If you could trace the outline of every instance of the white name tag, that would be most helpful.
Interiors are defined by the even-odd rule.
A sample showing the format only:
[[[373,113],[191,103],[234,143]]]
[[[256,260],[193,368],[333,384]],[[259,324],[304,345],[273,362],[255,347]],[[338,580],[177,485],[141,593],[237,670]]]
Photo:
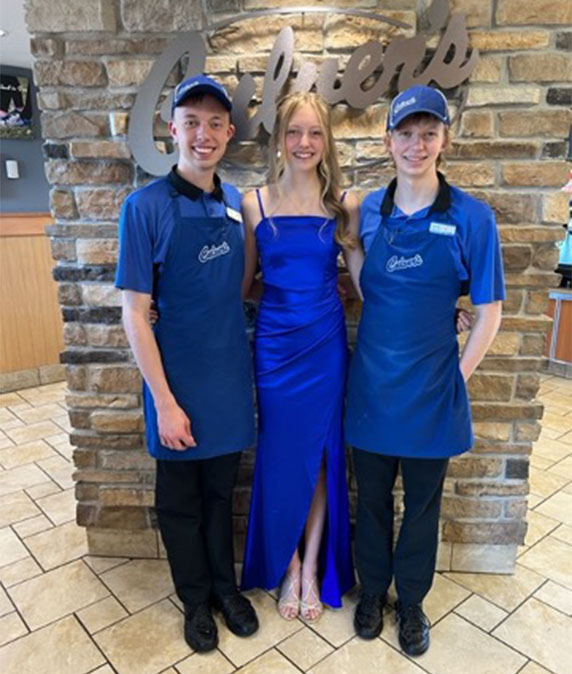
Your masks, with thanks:
[[[430,225],[429,230],[431,233],[448,236],[454,236],[456,232],[456,225],[445,224],[445,223],[432,222]]]
[[[244,222],[243,221],[242,214],[238,211],[228,206],[226,208],[226,213],[228,217],[240,223]]]

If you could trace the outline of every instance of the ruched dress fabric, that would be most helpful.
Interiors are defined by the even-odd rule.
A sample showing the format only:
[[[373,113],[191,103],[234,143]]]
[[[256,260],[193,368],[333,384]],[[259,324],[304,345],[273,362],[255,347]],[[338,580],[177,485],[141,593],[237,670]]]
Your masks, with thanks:
[[[322,601],[332,607],[341,607],[341,596],[355,583],[351,555],[348,501],[342,419],[347,366],[347,344],[344,314],[337,289],[337,257],[341,248],[334,242],[335,220],[312,216],[274,216],[263,218],[255,230],[263,277],[263,293],[258,312],[255,336],[255,376],[258,402],[259,426],[255,471],[246,545],[242,587],[246,589],[257,587],[272,589],[279,584],[303,534],[323,458],[327,477],[327,512],[319,560]]]

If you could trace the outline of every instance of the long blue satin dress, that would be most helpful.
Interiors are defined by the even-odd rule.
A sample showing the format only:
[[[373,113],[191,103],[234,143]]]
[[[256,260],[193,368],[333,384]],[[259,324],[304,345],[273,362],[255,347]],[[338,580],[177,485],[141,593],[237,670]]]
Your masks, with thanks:
[[[335,220],[312,216],[266,216],[258,193],[263,218],[255,230],[262,270],[263,294],[259,308],[255,333],[255,367],[259,420],[258,442],[242,582],[243,589],[258,587],[272,589],[279,584],[303,534],[321,464],[324,458],[327,478],[327,511],[319,563],[322,601],[332,607],[341,607],[341,596],[355,584],[351,555],[348,498],[342,420],[347,364],[347,344],[344,314],[337,290],[337,257],[341,248],[334,242]]]

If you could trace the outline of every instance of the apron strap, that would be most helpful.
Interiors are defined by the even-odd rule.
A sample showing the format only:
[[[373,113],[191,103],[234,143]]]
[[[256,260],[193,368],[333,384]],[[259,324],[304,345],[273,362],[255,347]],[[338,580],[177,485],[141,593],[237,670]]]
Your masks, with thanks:
[[[262,219],[266,218],[261,195],[260,190],[259,188],[255,189],[258,202],[261,215],[261,219]]]

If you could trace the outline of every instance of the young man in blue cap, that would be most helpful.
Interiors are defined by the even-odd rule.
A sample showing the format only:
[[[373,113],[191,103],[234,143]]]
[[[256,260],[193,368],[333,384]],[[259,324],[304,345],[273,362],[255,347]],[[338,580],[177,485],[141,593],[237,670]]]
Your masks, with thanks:
[[[396,167],[396,177],[387,187],[366,197],[361,208],[360,236],[366,255],[361,277],[364,305],[348,382],[346,427],[348,443],[352,444],[358,491],[356,534],[356,564],[363,591],[354,616],[355,631],[363,638],[375,638],[381,631],[386,592],[394,577],[398,596],[397,613],[400,646],[408,655],[421,655],[429,646],[429,623],[422,609],[422,601],[431,588],[435,569],[441,496],[449,457],[469,450],[473,443],[469,402],[465,384],[486,353],[498,329],[505,292],[499,240],[492,209],[447,182],[437,167],[448,138],[449,115],[446,99],[439,90],[416,85],[395,97],[388,114],[386,143]],[[454,315],[457,298],[468,291],[475,309],[476,318],[459,362]],[[393,550],[394,507],[392,490],[400,467],[404,492],[404,514],[397,544]]]
[[[243,228],[240,212],[240,193],[232,186],[221,182],[215,171],[235,130],[230,121],[231,102],[223,86],[207,76],[199,75],[185,80],[175,89],[169,131],[179,149],[179,160],[168,175],[132,193],[125,201],[120,222],[120,249],[116,285],[123,290],[123,322],[133,352],[144,379],[144,407],[148,450],[157,461],[156,513],[177,593],[185,607],[185,639],[196,652],[214,650],[219,640],[210,607],[220,608],[229,629],[240,637],[255,633],[259,624],[250,602],[237,591],[234,572],[232,521],[232,495],[242,450],[254,443],[254,419],[250,352],[245,329],[241,295],[244,260]],[[154,300],[160,317],[153,329],[149,323],[149,307]]]

